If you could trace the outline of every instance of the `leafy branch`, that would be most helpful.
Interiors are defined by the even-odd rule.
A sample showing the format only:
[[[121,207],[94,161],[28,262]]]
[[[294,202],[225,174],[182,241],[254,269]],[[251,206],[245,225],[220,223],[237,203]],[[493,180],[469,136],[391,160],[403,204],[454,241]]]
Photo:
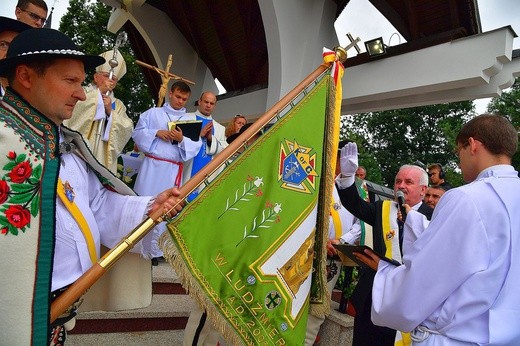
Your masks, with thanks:
[[[226,200],[226,205],[224,211],[219,215],[218,220],[228,211],[233,210],[237,211],[240,209],[235,206],[240,202],[246,202],[250,201],[249,196],[261,196],[263,193],[260,187],[263,183],[263,177],[256,176],[255,179],[248,175],[247,182],[243,185],[243,190],[240,195],[238,190],[235,191],[234,201],[230,203],[230,199],[228,197]]]
[[[280,222],[280,218],[279,214],[282,212],[281,204],[277,203],[273,206],[270,202],[266,202],[266,208],[262,212],[262,217],[259,223],[257,223],[258,216],[253,219],[253,224],[250,232],[247,231],[247,226],[244,226],[244,233],[243,237],[236,245],[237,248],[245,239],[250,238],[260,238],[255,232],[262,228],[269,228],[272,226],[267,223],[276,223]]]

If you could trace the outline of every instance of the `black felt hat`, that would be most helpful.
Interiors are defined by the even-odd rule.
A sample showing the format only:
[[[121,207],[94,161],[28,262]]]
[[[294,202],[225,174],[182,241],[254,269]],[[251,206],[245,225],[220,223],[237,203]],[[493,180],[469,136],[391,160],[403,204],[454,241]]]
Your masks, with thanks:
[[[14,38],[9,47],[6,58],[0,61],[0,76],[4,77],[18,65],[32,62],[60,58],[74,59],[81,60],[84,64],[86,71],[106,62],[105,59],[97,55],[87,55],[80,50],[68,36],[54,29],[42,28],[25,30]]]
[[[19,33],[26,30],[31,29],[32,27],[20,21],[5,17],[1,16],[0,17],[0,33],[6,31],[11,31]]]

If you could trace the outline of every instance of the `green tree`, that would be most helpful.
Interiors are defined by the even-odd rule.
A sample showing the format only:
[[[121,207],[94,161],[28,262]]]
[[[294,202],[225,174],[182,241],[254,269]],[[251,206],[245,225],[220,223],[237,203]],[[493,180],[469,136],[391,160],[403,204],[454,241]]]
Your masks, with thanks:
[[[106,27],[111,13],[111,8],[99,1],[94,2],[85,0],[70,0],[67,12],[61,19],[60,26],[60,31],[71,37],[74,41],[81,49],[90,54],[100,54],[105,51],[113,49],[117,35],[107,31]],[[140,67],[135,63],[135,55],[129,43],[128,42],[119,49],[125,60],[127,68],[127,74],[119,81],[114,93],[126,105],[128,116],[136,123],[141,113],[153,106],[153,98],[146,83]],[[93,73],[94,72],[90,71],[87,76],[86,83],[91,82]],[[126,147],[130,150],[133,146],[132,141]]]
[[[457,168],[457,161],[453,151],[455,138],[463,123],[474,115],[474,104],[470,101],[449,103],[378,112],[364,113],[346,116],[342,120],[342,136],[354,139],[360,148],[360,164],[366,166],[368,180],[392,186],[397,171],[402,164],[411,164],[419,161],[426,165],[430,163],[442,163],[445,169],[448,181],[456,186],[463,183]],[[379,173],[382,181],[376,181]]]
[[[501,96],[493,98],[488,105],[487,110],[491,113],[497,113],[508,117],[516,129],[520,131],[520,78],[516,78],[515,82],[511,88],[503,92]],[[513,157],[513,165],[518,171],[520,168],[520,153],[518,150]]]

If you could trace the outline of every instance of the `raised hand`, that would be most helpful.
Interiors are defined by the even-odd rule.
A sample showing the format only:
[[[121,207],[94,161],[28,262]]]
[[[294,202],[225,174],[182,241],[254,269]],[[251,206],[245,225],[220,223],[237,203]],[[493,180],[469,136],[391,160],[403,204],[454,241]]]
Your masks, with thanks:
[[[358,167],[358,156],[357,145],[353,142],[349,142],[341,149],[340,158],[340,162],[341,172],[342,176],[354,176],[356,171]]]

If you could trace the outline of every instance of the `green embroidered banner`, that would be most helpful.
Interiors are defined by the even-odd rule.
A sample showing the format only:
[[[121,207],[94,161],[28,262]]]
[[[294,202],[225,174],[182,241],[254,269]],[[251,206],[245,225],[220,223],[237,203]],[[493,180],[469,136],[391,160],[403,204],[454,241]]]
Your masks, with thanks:
[[[217,322],[220,331],[233,343],[276,345],[303,345],[309,308],[310,276],[314,254],[314,244],[320,181],[322,177],[323,146],[327,140],[325,126],[329,110],[330,76],[324,75],[306,95],[302,95],[290,110],[244,152],[237,157],[193,202],[186,206],[180,215],[167,226],[178,251],[174,267],[191,293],[205,308],[211,319]],[[162,248],[167,258],[170,249],[163,241]]]

